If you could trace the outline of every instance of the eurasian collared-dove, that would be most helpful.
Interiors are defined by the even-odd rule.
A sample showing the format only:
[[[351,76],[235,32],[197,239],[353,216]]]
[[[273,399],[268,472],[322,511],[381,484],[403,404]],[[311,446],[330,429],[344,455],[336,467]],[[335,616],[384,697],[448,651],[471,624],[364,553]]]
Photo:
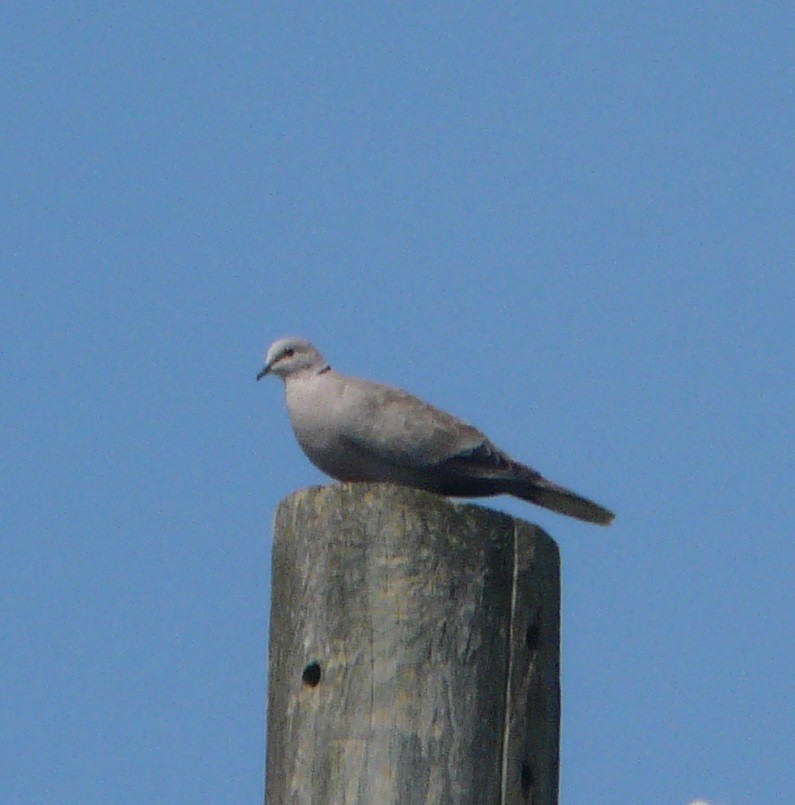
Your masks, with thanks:
[[[284,379],[287,407],[294,432],[304,452],[318,468],[339,481],[391,482],[456,497],[510,494],[563,514],[606,526],[615,518],[611,511],[548,480],[534,470],[510,458],[477,429],[459,419],[399,389],[334,372],[314,346],[304,339],[289,337],[276,340],[269,349],[257,380],[271,373]]]

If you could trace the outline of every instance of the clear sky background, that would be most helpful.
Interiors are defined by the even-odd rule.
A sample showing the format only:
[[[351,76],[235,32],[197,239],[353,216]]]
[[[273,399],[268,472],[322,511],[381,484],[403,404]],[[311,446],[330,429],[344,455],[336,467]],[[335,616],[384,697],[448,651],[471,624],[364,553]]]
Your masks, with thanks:
[[[253,381],[270,340],[293,332],[314,340],[337,369],[398,384],[475,423],[512,454],[618,512],[611,529],[594,528],[506,498],[489,504],[539,523],[559,541],[563,559],[562,803],[795,803],[795,648],[793,519],[795,460],[795,9],[774,3],[612,3],[65,3],[5,3],[0,11],[0,366],[2,499],[0,542],[0,771],[4,803],[258,803],[263,791],[271,524],[277,502],[296,489],[325,481],[300,453],[289,428],[279,381]]]

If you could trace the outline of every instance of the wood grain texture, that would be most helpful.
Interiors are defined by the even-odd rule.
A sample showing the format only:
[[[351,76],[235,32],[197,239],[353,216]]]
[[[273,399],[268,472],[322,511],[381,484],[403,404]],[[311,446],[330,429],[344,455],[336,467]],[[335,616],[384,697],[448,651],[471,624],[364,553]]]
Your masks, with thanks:
[[[299,805],[512,803],[557,804],[559,720],[559,558],[555,542],[535,526],[478,506],[455,504],[429,493],[385,484],[352,484],[306,489],[281,502],[275,519],[269,665],[269,694],[266,804]]]

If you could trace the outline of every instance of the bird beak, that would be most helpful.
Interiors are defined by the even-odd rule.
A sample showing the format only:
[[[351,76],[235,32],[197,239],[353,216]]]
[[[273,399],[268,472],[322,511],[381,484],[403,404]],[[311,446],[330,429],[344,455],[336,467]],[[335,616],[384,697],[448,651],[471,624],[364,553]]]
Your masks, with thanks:
[[[266,364],[258,374],[256,378],[257,381],[261,380],[264,377],[270,372],[271,368],[271,364]]]

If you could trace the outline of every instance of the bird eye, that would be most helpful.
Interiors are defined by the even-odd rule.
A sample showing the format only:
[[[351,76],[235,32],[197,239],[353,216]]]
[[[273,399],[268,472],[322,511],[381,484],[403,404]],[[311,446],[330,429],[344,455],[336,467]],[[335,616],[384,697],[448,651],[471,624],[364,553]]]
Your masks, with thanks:
[[[289,348],[284,351],[283,356],[288,358],[293,356],[294,354],[294,349],[290,348]]]

